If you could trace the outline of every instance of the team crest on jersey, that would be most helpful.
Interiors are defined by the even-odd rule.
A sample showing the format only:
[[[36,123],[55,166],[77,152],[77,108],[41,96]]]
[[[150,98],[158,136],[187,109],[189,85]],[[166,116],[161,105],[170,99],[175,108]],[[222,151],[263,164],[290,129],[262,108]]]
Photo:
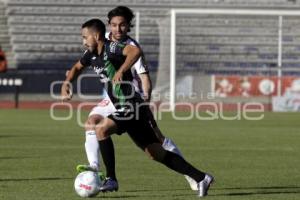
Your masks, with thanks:
[[[105,51],[103,57],[104,61],[107,61],[108,59],[107,53]]]
[[[110,51],[111,53],[115,53],[116,51],[116,49],[117,43],[113,42],[110,44]]]

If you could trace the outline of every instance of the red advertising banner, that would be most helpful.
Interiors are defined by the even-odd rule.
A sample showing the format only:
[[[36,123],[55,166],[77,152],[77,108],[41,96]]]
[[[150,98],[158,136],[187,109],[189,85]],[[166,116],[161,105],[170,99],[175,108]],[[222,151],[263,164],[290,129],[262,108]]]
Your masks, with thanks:
[[[239,96],[243,97],[271,96],[277,96],[278,81],[278,77],[274,76],[215,76],[214,81],[214,91],[217,97],[235,97]],[[296,90],[300,91],[300,78],[292,76],[286,76],[281,78],[281,95],[283,95],[289,90]]]

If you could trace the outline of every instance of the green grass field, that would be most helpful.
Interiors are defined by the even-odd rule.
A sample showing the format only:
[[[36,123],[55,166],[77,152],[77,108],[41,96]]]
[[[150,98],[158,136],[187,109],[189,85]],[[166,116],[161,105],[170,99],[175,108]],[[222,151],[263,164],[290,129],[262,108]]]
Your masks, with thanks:
[[[283,199],[281,200],[300,199],[300,113],[265,113],[264,119],[259,121],[248,121],[244,120],[226,121],[222,120],[202,121],[196,119],[187,121],[176,121],[168,114],[163,115],[163,120],[159,124],[164,133],[175,141],[187,160],[196,166],[213,174],[216,180],[209,193],[205,199],[224,200],[232,199],[243,200],[253,199],[258,200],[268,199],[272,200]],[[0,110],[0,200],[71,200],[81,199],[74,193],[73,182],[76,175],[74,166],[87,162],[84,150],[84,138],[83,129],[78,126],[75,117],[71,120],[65,121],[55,121],[51,119],[48,110]],[[118,192],[103,194],[99,194],[96,199],[154,200],[197,199],[194,192],[190,190],[184,178],[160,164],[150,160],[133,143],[126,134],[122,136],[112,136],[115,142],[117,171],[120,188]]]

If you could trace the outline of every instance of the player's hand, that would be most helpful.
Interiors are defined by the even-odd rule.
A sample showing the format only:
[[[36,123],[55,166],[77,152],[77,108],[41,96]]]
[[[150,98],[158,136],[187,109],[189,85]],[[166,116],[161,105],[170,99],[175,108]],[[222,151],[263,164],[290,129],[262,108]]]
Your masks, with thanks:
[[[70,100],[71,99],[73,94],[72,90],[70,86],[70,82],[64,82],[61,89],[61,98],[63,102],[66,101]]]
[[[67,77],[70,71],[71,70],[67,70],[65,74],[66,78]]]
[[[118,70],[115,74],[112,81],[114,84],[118,84],[119,83],[122,81],[123,73],[123,72]]]

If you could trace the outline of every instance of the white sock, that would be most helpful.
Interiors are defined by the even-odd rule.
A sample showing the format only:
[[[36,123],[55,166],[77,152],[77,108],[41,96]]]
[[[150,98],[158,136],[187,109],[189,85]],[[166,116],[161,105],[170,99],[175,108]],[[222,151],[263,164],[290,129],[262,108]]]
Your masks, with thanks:
[[[165,138],[163,142],[162,146],[165,150],[170,151],[182,157],[183,159],[183,157],[180,151],[172,140],[168,138]],[[192,189],[193,190],[198,190],[198,183],[192,178],[186,175],[184,175],[186,178]]]
[[[87,156],[88,161],[90,166],[93,167],[95,167],[98,171],[99,167],[99,145],[98,140],[96,136],[96,132],[92,130],[93,131],[86,131],[85,134],[86,135],[85,148]]]
[[[164,149],[172,152],[182,157],[183,157],[180,151],[172,140],[168,138],[165,138],[163,143],[162,146]]]

